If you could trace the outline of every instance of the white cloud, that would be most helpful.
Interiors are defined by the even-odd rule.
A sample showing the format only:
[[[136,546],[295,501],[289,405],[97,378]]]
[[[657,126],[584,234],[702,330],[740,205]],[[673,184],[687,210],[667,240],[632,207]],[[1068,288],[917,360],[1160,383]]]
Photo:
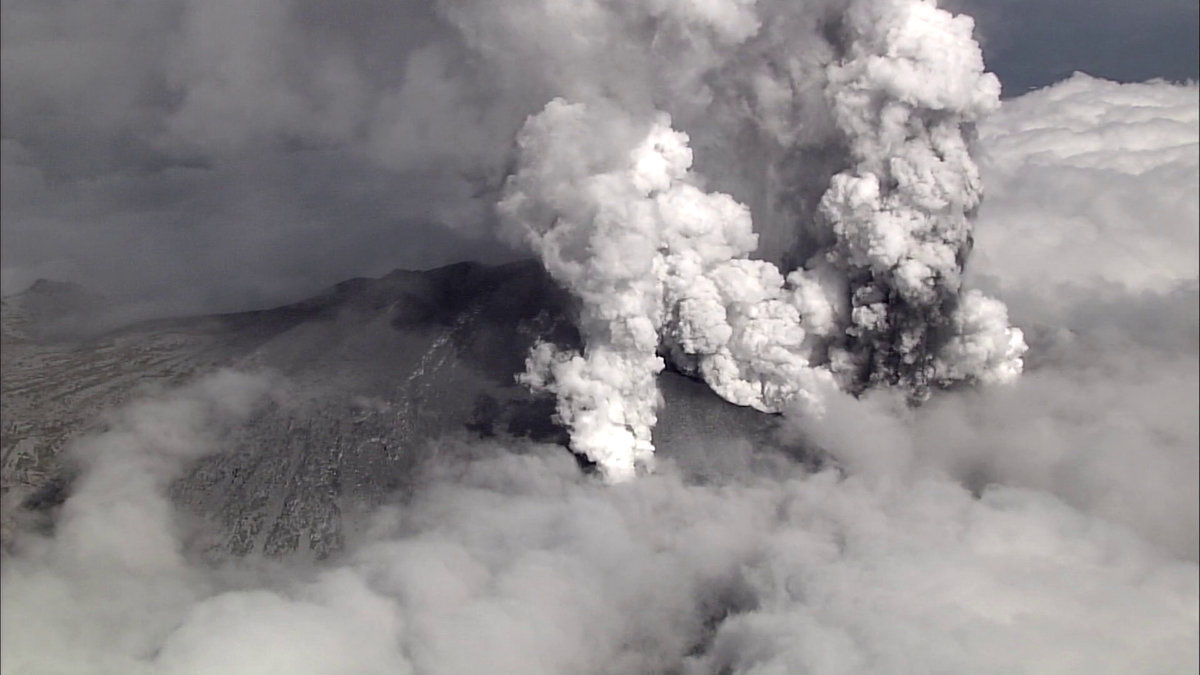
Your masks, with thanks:
[[[1081,75],[1009,102],[980,128],[983,173],[988,192],[976,231],[976,248],[970,271],[1008,303],[1015,323],[1025,328],[1031,344],[1028,371],[1013,388],[946,395],[922,412],[916,452],[970,480],[1002,482],[1047,490],[1083,510],[1131,527],[1148,539],[1192,561],[1200,555],[1200,449],[1200,429],[1195,412],[1200,406],[1200,312],[1197,308],[1200,249],[1200,100],[1196,86],[1164,83],[1118,84]]]
[[[1200,89],[1195,85],[1176,85],[1160,82],[1120,84],[1077,74],[1070,79],[1004,103],[1000,111],[980,126],[981,167],[987,192],[976,230],[976,246],[971,268],[978,274],[994,276],[1001,285],[1020,289],[1064,285],[1099,287],[1109,284],[1135,291],[1164,291],[1183,281],[1196,279],[1200,268]]]
[[[206,572],[193,568],[186,560],[174,511],[164,492],[191,461],[216,450],[219,430],[251,413],[271,387],[267,378],[223,370],[177,391],[142,399],[110,417],[107,431],[75,443],[67,450],[83,470],[61,510],[51,539],[31,535],[18,541],[17,555],[5,557],[0,579],[3,591],[0,601],[5,620],[0,626],[0,670],[4,673],[53,672],[137,673],[144,658],[155,651],[183,611],[206,593]]]
[[[80,579],[63,573],[58,553],[42,558],[43,568],[4,568],[4,672],[19,672],[22,664],[109,666],[109,672],[381,673],[776,672],[827,674],[887,672],[1174,673],[1196,668],[1196,564],[1171,560],[1120,529],[1079,513],[1043,492],[997,487],[979,497],[934,473],[887,480],[785,469],[766,474],[745,467],[711,485],[686,484],[672,466],[644,479],[612,487],[581,476],[572,460],[556,448],[535,448],[523,455],[494,447],[479,459],[436,469],[412,503],[379,522],[369,540],[337,566],[287,581],[221,592],[216,572],[194,564],[172,582],[147,574],[142,586],[106,595],[80,591]],[[112,550],[141,541],[139,529],[101,529]],[[124,578],[98,555],[88,578],[97,586]]]

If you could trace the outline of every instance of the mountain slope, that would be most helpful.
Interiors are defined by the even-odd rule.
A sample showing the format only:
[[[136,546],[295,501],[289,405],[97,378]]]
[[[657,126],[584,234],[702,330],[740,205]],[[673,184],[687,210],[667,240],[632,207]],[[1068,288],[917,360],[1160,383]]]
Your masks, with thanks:
[[[69,491],[72,469],[62,451],[72,438],[103,427],[103,412],[147,393],[150,386],[179,384],[223,366],[282,374],[287,392],[287,405],[274,405],[234,431],[222,452],[204,459],[171,489],[174,500],[209,524],[207,546],[221,553],[301,554],[322,557],[341,548],[352,513],[404,497],[428,454],[462,446],[461,440],[519,438],[565,444],[566,434],[552,420],[554,400],[533,395],[515,381],[530,347],[539,338],[578,347],[569,298],[532,262],[494,267],[465,263],[423,272],[397,271],[382,278],[349,280],[310,300],[272,310],[148,322],[71,343],[38,328],[61,319],[63,313],[45,312],[39,289],[3,299],[1,486],[7,504],[5,525],[20,517],[38,517],[49,527],[54,508]],[[683,457],[694,447],[770,435],[774,419],[721,401],[704,386],[668,371],[659,378],[665,400],[655,438],[662,457]],[[56,286],[59,296],[83,291]]]

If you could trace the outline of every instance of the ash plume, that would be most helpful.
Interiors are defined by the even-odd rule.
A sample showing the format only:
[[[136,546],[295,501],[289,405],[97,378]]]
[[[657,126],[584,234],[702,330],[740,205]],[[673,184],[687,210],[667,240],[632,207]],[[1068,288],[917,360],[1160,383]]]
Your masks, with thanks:
[[[1000,81],[983,70],[982,54],[972,38],[973,21],[938,10],[931,3],[856,4],[848,13],[846,29],[851,35],[848,59],[830,67],[828,93],[837,123],[851,141],[852,169],[834,176],[821,204],[822,215],[837,236],[837,244],[828,255],[847,271],[851,301],[847,363],[854,383],[900,385],[918,400],[927,397],[930,385],[943,381],[963,379],[1006,380],[1018,373],[1023,344],[1020,332],[1008,329],[1002,306],[971,295],[958,307],[962,268],[972,243],[969,214],[980,205],[982,187],[977,167],[970,157],[965,131],[999,104]],[[967,360],[961,343],[971,343],[982,358]],[[989,321],[975,315],[991,313],[999,319]],[[955,341],[955,348],[942,352],[946,341]]]
[[[518,137],[518,160],[498,207],[508,233],[534,250],[554,277],[578,297],[585,350],[577,355],[540,344],[529,359],[526,383],[557,394],[559,416],[572,432],[572,448],[599,463],[607,478],[619,481],[653,465],[651,434],[658,400],[654,376],[665,366],[661,354],[733,403],[777,413],[799,404],[819,413],[824,393],[839,388],[858,394],[872,387],[898,387],[915,403],[927,398],[931,388],[958,382],[1004,383],[1020,374],[1025,346],[1021,330],[1009,326],[1004,304],[962,288],[962,272],[972,244],[971,218],[982,200],[982,184],[969,150],[973,125],[999,106],[999,81],[985,71],[971,20],[917,0],[862,1],[799,6],[742,2],[588,5],[577,14],[539,13],[532,25],[479,20],[463,30],[482,51],[517,42],[530,30],[554,30],[536,85],[557,97],[528,119]],[[772,185],[748,190],[745,180],[710,179],[693,161],[691,128],[708,166],[728,158],[736,167],[754,163],[744,155],[764,147],[757,172]],[[768,231],[790,230],[789,252],[804,254],[804,266],[792,269],[761,258],[751,213],[768,213]],[[808,153],[826,173],[801,170]],[[792,41],[782,40],[772,26],[795,28]],[[749,195],[759,208],[737,201],[735,193]],[[735,139],[748,133],[754,141],[743,147]],[[821,193],[818,202],[795,198]],[[519,59],[520,45],[504,54]],[[781,189],[790,180],[808,184]]]

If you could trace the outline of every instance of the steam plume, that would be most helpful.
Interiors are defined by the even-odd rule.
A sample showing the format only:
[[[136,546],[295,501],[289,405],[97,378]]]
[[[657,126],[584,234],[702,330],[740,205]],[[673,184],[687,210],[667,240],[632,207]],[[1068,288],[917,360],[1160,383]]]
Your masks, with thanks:
[[[1009,329],[1002,304],[972,294],[957,308],[963,266],[972,242],[968,215],[978,207],[983,192],[977,168],[969,155],[964,129],[999,106],[999,81],[983,69],[982,54],[971,36],[973,24],[969,17],[956,17],[922,2],[856,3],[848,13],[848,29],[852,37],[847,61],[830,66],[828,94],[837,123],[849,138],[854,167],[835,176],[821,203],[821,212],[837,236],[837,244],[827,256],[844,269],[850,284],[851,306],[847,360],[855,385],[899,384],[920,400],[934,382],[960,379],[1007,380],[1019,373],[1024,344],[1020,331]],[[941,350],[950,335],[955,347]]]
[[[1020,374],[1025,344],[1020,330],[1009,327],[1004,304],[962,289],[962,271],[972,243],[970,217],[980,204],[983,188],[967,142],[974,123],[999,106],[999,82],[985,71],[971,20],[918,0],[864,0],[818,7],[705,3],[703,12],[691,3],[590,7],[602,38],[596,41],[565,30],[545,86],[578,99],[556,98],[527,121],[518,138],[519,157],[499,207],[509,233],[535,250],[553,276],[580,299],[584,353],[565,353],[539,344],[528,361],[527,384],[557,394],[559,415],[572,432],[572,448],[599,463],[609,480],[622,480],[653,464],[651,434],[659,401],[654,376],[665,367],[660,352],[729,401],[774,413],[800,403],[819,413],[823,392],[838,386],[856,394],[872,386],[898,386],[919,403],[933,387],[956,381],[1002,383]],[[748,124],[761,143],[774,147],[769,175],[802,178],[793,164],[818,147],[842,149],[841,169],[824,177],[825,191],[814,209],[788,203],[783,192],[768,196],[766,212],[785,219],[795,241],[811,242],[804,267],[791,271],[752,257],[758,246],[749,206],[716,189],[694,167],[689,135],[673,127],[673,109],[695,120],[697,100],[727,111],[729,92],[749,92],[745,111],[725,121],[694,123],[703,132],[720,134]],[[650,44],[633,44],[651,71],[625,84],[618,73],[584,60],[619,26],[638,18],[656,29],[640,33]],[[807,26],[824,49],[795,50],[768,28],[776,24]],[[801,129],[815,105],[824,108],[813,120],[829,120],[821,139]],[[817,77],[824,85],[819,101],[796,78]],[[793,66],[789,84],[780,82],[780,64]]]

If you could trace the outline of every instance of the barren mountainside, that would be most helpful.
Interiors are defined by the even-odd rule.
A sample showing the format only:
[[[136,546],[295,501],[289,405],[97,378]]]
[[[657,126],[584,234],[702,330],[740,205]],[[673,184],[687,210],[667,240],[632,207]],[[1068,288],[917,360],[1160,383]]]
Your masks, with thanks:
[[[73,285],[40,282],[26,292],[3,299],[2,439],[5,540],[15,519],[37,519],[50,528],[55,507],[69,494],[74,470],[62,451],[73,438],[104,427],[104,413],[159,387],[181,384],[221,367],[278,374],[288,391],[287,405],[273,405],[227,435],[219,452],[202,460],[171,490],[174,501],[206,522],[214,553],[325,556],[341,547],[353,513],[405,497],[419,463],[432,452],[448,452],[473,438],[524,439],[565,444],[565,432],[553,422],[554,398],[533,395],[516,381],[529,349],[538,338],[578,347],[569,298],[532,262],[494,267],[465,263],[423,272],[397,271],[379,279],[353,279],[309,300],[271,310],[151,321],[78,339],[79,327],[103,319],[104,303]],[[665,401],[654,437],[662,457],[680,456],[691,446],[757,438],[772,432],[773,418],[725,403],[701,384],[667,371],[659,377]]]

